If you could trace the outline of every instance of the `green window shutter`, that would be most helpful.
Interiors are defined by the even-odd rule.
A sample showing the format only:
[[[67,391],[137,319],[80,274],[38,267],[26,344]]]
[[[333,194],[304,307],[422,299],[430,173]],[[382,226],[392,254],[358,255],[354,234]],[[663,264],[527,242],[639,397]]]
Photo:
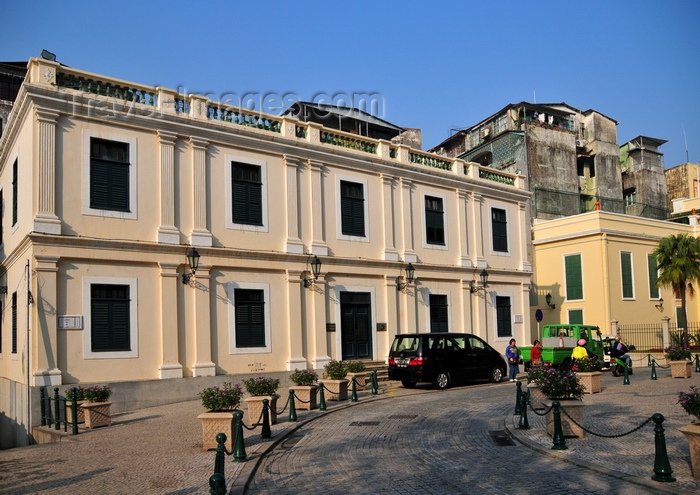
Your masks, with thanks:
[[[425,196],[425,201],[426,240],[427,244],[445,245],[444,220],[442,199],[438,198]]]
[[[505,209],[492,208],[492,242],[494,251],[501,252],[507,252],[508,250],[507,221]]]
[[[575,255],[571,255],[565,256],[566,297],[567,300],[579,300],[583,299],[582,281],[581,258],[580,253]]]
[[[511,304],[510,297],[496,296],[496,314],[497,320],[496,324],[498,337],[512,337],[511,310]]]
[[[91,346],[92,352],[103,352],[126,351],[131,350],[130,339],[130,309],[129,286],[121,285],[93,284],[91,288]]]
[[[364,199],[363,188],[363,184],[349,182],[345,181],[341,181],[341,230],[343,235],[360,236],[365,236]]]
[[[264,290],[235,289],[234,293],[235,305],[235,321],[236,347],[242,348],[247,347],[265,347],[264,293]]]
[[[130,211],[129,200],[129,181],[130,165],[128,161],[128,144],[92,138],[91,143],[90,174],[90,208],[119,211]]]
[[[660,294],[659,289],[656,285],[658,278],[658,266],[656,257],[648,253],[647,258],[648,264],[649,286],[649,295],[650,299],[658,299]]]
[[[569,310],[568,312],[568,316],[569,324],[583,324],[583,310],[578,309],[576,310]]]
[[[431,325],[430,332],[449,332],[448,323],[448,304],[447,295],[437,295],[431,294],[429,298],[430,310],[430,323]]]
[[[12,187],[13,194],[12,205],[12,226],[16,225],[18,220],[18,159],[16,159],[13,164]]]
[[[632,271],[632,266],[631,253],[627,252],[621,252],[621,266],[622,288],[622,296],[626,299],[630,299],[634,297],[634,293]]]
[[[261,167],[252,165],[243,164],[232,162],[232,197],[233,222],[236,223],[252,225],[263,225],[262,218],[262,194]]]
[[[13,292],[12,297],[11,305],[12,317],[12,324],[11,347],[11,354],[17,354],[18,344],[18,319],[17,296],[17,292]]]

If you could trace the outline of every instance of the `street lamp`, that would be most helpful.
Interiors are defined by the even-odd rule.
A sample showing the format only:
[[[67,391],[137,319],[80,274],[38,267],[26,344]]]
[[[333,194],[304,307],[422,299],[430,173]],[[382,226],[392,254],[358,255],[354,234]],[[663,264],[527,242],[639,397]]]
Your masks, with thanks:
[[[311,273],[313,276],[313,280],[308,276],[309,272],[305,270],[304,275],[303,283],[305,288],[313,287],[315,280],[317,280],[320,274],[322,263],[315,254],[314,257],[309,263],[311,267]]]
[[[485,290],[488,286],[488,279],[489,275],[485,268],[481,271],[480,276],[481,286],[477,285],[476,280],[472,280],[470,284],[470,293],[474,294],[482,290]]]
[[[547,294],[545,297],[546,303],[549,308],[554,309],[556,305],[551,303],[552,297],[551,293],[547,293]]]
[[[192,247],[188,250],[186,255],[190,271],[190,273],[182,273],[182,283],[186,285],[190,284],[190,280],[194,277],[199,264],[200,256],[196,248]]]
[[[405,277],[401,275],[396,279],[397,289],[399,292],[403,292],[415,279],[415,269],[413,265],[409,262],[405,269],[405,273],[406,273]]]

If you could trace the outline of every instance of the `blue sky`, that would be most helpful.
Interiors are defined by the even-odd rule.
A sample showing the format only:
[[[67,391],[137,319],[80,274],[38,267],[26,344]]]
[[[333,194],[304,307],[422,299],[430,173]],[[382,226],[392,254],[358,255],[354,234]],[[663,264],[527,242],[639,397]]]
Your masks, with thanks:
[[[247,93],[246,105],[277,107],[282,99],[362,95],[376,103],[370,111],[399,126],[422,128],[424,150],[436,145],[450,135],[450,129],[473,125],[509,104],[524,101],[543,103],[564,102],[583,110],[592,108],[618,121],[618,143],[642,135],[669,140],[662,148],[667,168],[687,161],[700,162],[700,2],[694,0],[568,1],[376,1],[332,2],[324,1],[191,2],[179,1],[59,2],[2,0],[0,7],[0,61],[21,61],[40,54],[43,48],[55,53],[58,61],[72,67],[143,84],[163,86],[231,101]]]

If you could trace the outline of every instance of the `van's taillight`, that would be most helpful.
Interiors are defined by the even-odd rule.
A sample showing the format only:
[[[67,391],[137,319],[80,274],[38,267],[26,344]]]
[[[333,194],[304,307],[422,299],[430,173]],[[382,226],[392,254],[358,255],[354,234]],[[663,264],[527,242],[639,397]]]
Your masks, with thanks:
[[[396,362],[394,358],[393,357],[389,357],[388,362],[389,365],[394,365],[395,367],[396,363]]]
[[[427,358],[420,356],[416,357],[412,357],[409,362],[407,366],[419,366],[424,364],[427,360]]]

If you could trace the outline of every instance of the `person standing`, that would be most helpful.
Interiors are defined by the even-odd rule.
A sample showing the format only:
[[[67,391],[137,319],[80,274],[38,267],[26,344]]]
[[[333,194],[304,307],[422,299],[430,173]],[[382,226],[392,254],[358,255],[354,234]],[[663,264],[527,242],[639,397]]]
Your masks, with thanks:
[[[511,339],[507,348],[506,349],[506,357],[508,362],[509,368],[509,381],[515,383],[517,375],[519,371],[519,351],[516,345],[516,339]]]
[[[541,355],[542,345],[539,340],[534,340],[532,348],[530,354],[531,361],[531,365],[534,366],[538,365],[542,363]]]

